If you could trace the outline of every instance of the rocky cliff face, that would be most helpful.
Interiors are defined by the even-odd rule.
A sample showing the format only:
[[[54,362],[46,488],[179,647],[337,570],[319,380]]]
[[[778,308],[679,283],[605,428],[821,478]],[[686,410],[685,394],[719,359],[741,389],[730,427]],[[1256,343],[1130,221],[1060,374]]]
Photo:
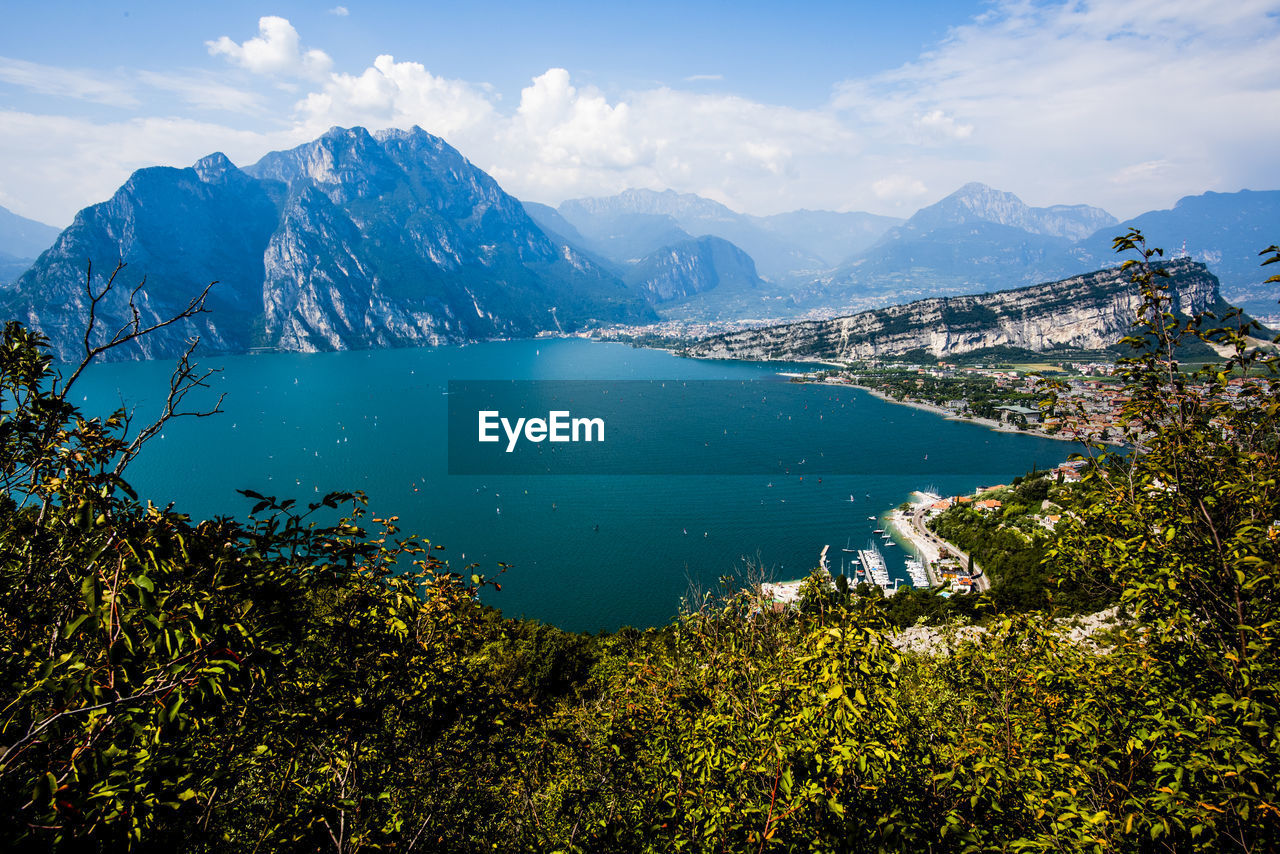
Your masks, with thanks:
[[[1128,333],[1140,303],[1137,289],[1119,269],[1112,269],[1000,293],[924,300],[828,320],[790,324],[711,337],[689,347],[689,355],[706,358],[764,360],[797,359],[859,360],[925,350],[940,358],[1000,346],[1042,351],[1060,347],[1100,349],[1113,345]],[[1186,259],[1166,263],[1175,312],[1184,313],[1223,307],[1216,278],[1201,264]]]
[[[262,314],[263,259],[284,189],[280,184],[256,181],[216,153],[187,169],[153,168],[136,171],[109,201],[85,209],[13,286],[0,290],[0,306],[6,319],[17,317],[48,336],[56,356],[69,361],[84,354],[81,342],[90,302],[85,289],[86,263],[92,259],[95,293],[120,259],[128,263],[111,295],[98,306],[99,333],[107,338],[129,320],[128,296],[145,277],[147,281],[134,300],[143,326],[174,316],[212,281],[207,314],[166,328],[139,341],[121,356],[148,358],[172,356],[184,349],[186,340],[198,335],[206,352],[240,352],[252,345],[254,321]]]
[[[419,129],[371,134],[362,128],[334,129],[316,140],[289,151],[272,153],[243,171],[217,153],[184,170],[142,169],[108,202],[87,208],[15,285],[0,291],[0,308],[46,332],[60,358],[76,357],[88,305],[83,285],[85,259],[93,259],[99,272],[121,259],[149,281],[137,299],[144,323],[172,314],[213,279],[209,313],[167,329],[116,358],[173,356],[195,334],[205,352],[242,352],[256,345],[303,351],[450,343],[574,328],[588,322],[650,319],[652,310],[620,280],[538,229],[520,203],[443,141]],[[126,321],[129,287],[100,305],[105,327],[114,330]]]

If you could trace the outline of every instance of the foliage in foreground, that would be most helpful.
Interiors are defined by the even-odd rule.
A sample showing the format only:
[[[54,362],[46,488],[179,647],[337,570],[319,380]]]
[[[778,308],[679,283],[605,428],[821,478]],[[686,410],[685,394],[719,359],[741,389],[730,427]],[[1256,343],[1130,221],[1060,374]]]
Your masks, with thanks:
[[[125,414],[86,420],[58,390],[39,337],[12,323],[4,330],[0,476],[6,480],[0,535],[0,846],[13,850],[398,851],[586,850],[1258,851],[1280,845],[1277,679],[1277,522],[1280,498],[1275,388],[1255,383],[1247,407],[1218,396],[1230,375],[1184,378],[1164,344],[1191,333],[1166,312],[1157,274],[1140,264],[1135,278],[1147,297],[1136,355],[1127,365],[1132,401],[1128,419],[1145,451],[1129,457],[1100,453],[1047,555],[1046,571],[1109,590],[1135,618],[1103,648],[1066,641],[1039,612],[1003,616],[979,633],[958,633],[934,654],[898,652],[884,601],[833,602],[800,614],[761,613],[736,593],[699,601],[669,628],[589,638],[497,616],[473,599],[485,579],[451,574],[430,546],[367,514],[361,495],[334,495],[305,508],[260,497],[250,520],[194,522],[136,500],[119,474],[129,426]],[[1238,345],[1231,368],[1250,376],[1270,361]]]

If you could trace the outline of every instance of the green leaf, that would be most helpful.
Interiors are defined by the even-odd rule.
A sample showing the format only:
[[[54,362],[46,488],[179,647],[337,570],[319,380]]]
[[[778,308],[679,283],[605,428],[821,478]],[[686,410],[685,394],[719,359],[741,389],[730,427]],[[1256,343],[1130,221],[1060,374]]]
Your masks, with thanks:
[[[95,610],[98,605],[98,577],[96,571],[89,571],[82,582],[81,587],[82,598],[91,612]]]

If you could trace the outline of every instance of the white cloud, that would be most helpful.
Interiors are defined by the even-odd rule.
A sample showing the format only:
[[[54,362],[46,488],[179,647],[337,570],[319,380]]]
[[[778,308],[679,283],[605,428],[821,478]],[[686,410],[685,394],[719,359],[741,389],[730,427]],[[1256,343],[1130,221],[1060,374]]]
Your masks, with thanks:
[[[131,83],[119,74],[57,67],[16,59],[0,57],[0,80],[42,95],[70,98],[98,103],[116,107],[137,107],[139,103]]]
[[[347,7],[340,5],[327,10],[327,14],[328,14],[340,17],[347,17],[350,13]]]
[[[380,55],[364,70],[334,73],[324,52],[304,49],[298,31],[285,18],[261,18],[258,36],[239,44],[226,37],[208,43],[210,52],[270,80],[229,73],[96,73],[0,59],[0,82],[99,103],[139,107],[147,90],[171,91],[195,110],[190,117],[148,115],[113,123],[13,112],[0,115],[0,199],[25,199],[19,211],[48,221],[65,222],[80,205],[107,197],[138,165],[184,165],[218,148],[242,164],[314,137],[331,126],[421,127],[442,136],[519,197],[554,203],[571,196],[609,194],[632,186],[695,192],[744,211],[761,214],[804,207],[908,214],[973,179],[1017,193],[1031,204],[1092,202],[1123,218],[1205,190],[1280,187],[1280,160],[1273,155],[1280,130],[1280,0],[1240,0],[1226,9],[1207,0],[1072,0],[1062,3],[998,1],[911,64],[835,85],[829,103],[809,110],[761,102],[737,95],[661,87],[609,94],[576,81],[564,68],[539,72],[516,98],[505,101],[488,85],[434,74],[421,63]],[[207,121],[210,108],[238,114],[236,129]]]
[[[695,74],[683,78],[687,82],[714,81],[720,81],[724,80],[724,75],[720,74]]]
[[[973,133],[973,125],[961,123],[940,109],[935,109],[915,119],[916,126],[927,134],[937,137],[955,140],[967,139]]]
[[[446,79],[432,74],[417,62],[396,62],[392,56],[382,55],[359,75],[332,73],[320,91],[311,93],[298,102],[299,118],[304,126],[318,133],[334,125],[365,125],[372,128],[391,127],[407,127],[417,124],[437,135],[453,139],[494,122],[496,115],[488,94],[482,88],[463,81]]]
[[[316,49],[302,50],[299,35],[288,19],[274,16],[264,16],[259,19],[259,36],[239,44],[226,36],[205,43],[211,55],[224,55],[232,62],[258,74],[276,74],[320,78],[330,69],[332,62],[328,54]]]
[[[1272,0],[1242,0],[1226,8],[1209,0],[1110,0],[1043,4],[1009,0],[999,3],[913,63],[868,78],[846,81],[837,87],[831,106],[873,140],[870,151],[887,159],[912,158],[915,173],[931,185],[951,187],[975,178],[1017,192],[1033,203],[1092,202],[1123,216],[1169,204],[1180,195],[1214,189],[1280,186],[1280,163],[1269,153],[1280,130],[1280,4]],[[1159,174],[1138,169],[1133,164],[1161,163]]]
[[[871,189],[876,198],[895,203],[916,203],[929,192],[927,186],[921,181],[908,175],[890,175],[872,182]]]
[[[334,125],[361,124],[372,128],[420,126],[450,142],[519,197],[557,202],[569,196],[613,192],[635,185],[698,192],[742,208],[785,206],[785,195],[801,184],[828,185],[832,152],[844,155],[856,149],[856,137],[828,114],[762,104],[730,95],[707,96],[665,88],[641,91],[613,100],[595,88],[575,86],[566,69],[550,68],[523,89],[514,111],[504,114],[489,88],[433,75],[420,64],[382,56],[360,74],[333,73],[323,87],[298,101],[299,121],[314,135]]]
[[[533,80],[532,85],[522,90],[519,107],[506,132],[506,143],[523,148],[524,153],[545,169],[627,169],[650,163],[653,155],[653,145],[645,129],[632,122],[630,105],[624,102],[612,106],[604,96],[594,89],[580,91],[571,85],[569,73],[563,68],[553,68]]]
[[[211,110],[249,114],[261,114],[265,108],[265,99],[258,93],[223,83],[207,75],[189,75],[143,71],[138,73],[139,81],[153,88],[177,94],[184,102],[200,110]]]

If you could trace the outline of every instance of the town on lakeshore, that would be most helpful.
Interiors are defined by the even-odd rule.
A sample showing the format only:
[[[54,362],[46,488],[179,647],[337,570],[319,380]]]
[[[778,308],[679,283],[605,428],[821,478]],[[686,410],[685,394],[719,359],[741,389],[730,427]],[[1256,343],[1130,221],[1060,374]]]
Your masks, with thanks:
[[[989,590],[991,579],[971,554],[939,533],[935,521],[950,511],[965,511],[985,517],[997,517],[1006,512],[1006,504],[1018,501],[1017,484],[979,487],[970,494],[945,497],[931,491],[915,491],[908,501],[881,517],[886,527],[875,529],[887,548],[903,542],[914,555],[906,559],[906,569],[912,589],[934,589],[943,597]],[[898,579],[891,579],[879,546],[870,542],[862,549],[841,549],[856,555],[842,557],[839,570],[833,571],[834,561],[831,544],[823,545],[814,571],[806,578],[761,583],[757,592],[761,607],[778,610],[800,606],[808,583],[830,591],[872,593],[877,589],[888,597],[905,588]],[[1016,480],[1030,484],[1038,480],[1045,484],[1045,497],[1017,514],[1015,524],[1035,526],[1051,533],[1062,518],[1061,507],[1046,497],[1049,482],[1059,485],[1079,482],[1087,460],[1069,460],[1051,470]]]

